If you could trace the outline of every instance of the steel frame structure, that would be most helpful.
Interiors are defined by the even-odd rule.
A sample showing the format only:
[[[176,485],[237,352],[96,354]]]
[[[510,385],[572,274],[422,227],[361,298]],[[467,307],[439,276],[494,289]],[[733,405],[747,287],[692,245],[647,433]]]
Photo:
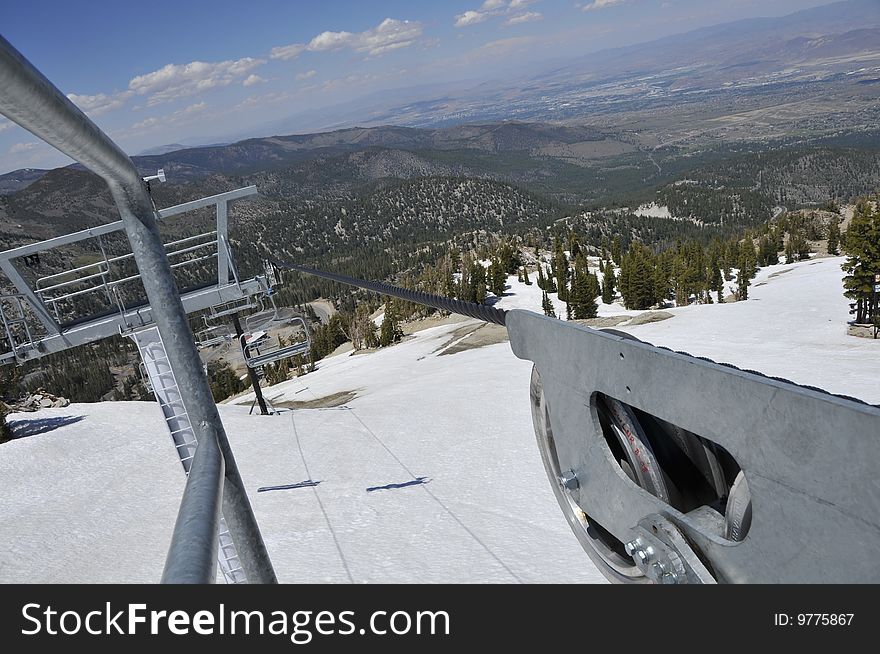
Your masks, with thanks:
[[[122,285],[141,280],[140,273],[115,280],[109,279],[109,265],[135,256],[130,254],[113,257],[105,256],[96,263],[52,274],[37,280],[37,289],[32,289],[15,266],[14,260],[62,247],[86,241],[125,230],[122,220],[102,226],[84,230],[0,252],[0,268],[15,286],[18,297],[25,301],[47,332],[44,336],[30,336],[30,342],[11,344],[10,351],[0,353],[0,363],[21,362],[148,326],[156,321],[149,303],[126,308],[114,291]],[[163,220],[197,209],[214,206],[216,211],[216,230],[166,243],[165,247],[188,244],[194,240],[209,237],[209,241],[171,251],[172,255],[215,246],[216,252],[172,264],[172,268],[217,257],[217,284],[186,292],[180,295],[186,313],[193,313],[229,303],[247,303],[249,298],[267,292],[267,282],[262,276],[240,281],[235,266],[228,240],[228,206],[230,202],[258,194],[255,185],[242,188],[163,209],[157,212]],[[61,323],[57,312],[50,308],[62,300],[88,293],[106,293],[119,309],[114,313],[66,327]],[[93,280],[94,286],[84,289],[68,291],[71,286]],[[62,279],[76,272],[87,272],[86,276],[69,279]],[[41,285],[45,280],[51,280],[49,284]],[[54,290],[62,294],[49,295]]]
[[[99,175],[107,184],[120,215],[150,308],[150,319],[155,323],[198,442],[171,541],[162,580],[171,583],[211,583],[216,579],[217,541],[222,512],[247,579],[253,583],[273,583],[277,581],[199,357],[189,326],[184,302],[178,292],[158,226],[161,215],[154,206],[145,183],[131,159],[77,107],[4,38],[0,38],[0,113]],[[63,332],[32,290],[24,294],[50,335],[71,339],[70,331]],[[28,286],[8,258],[1,268],[23,292]],[[226,221],[225,201],[218,205],[218,223]],[[109,225],[102,229],[118,229],[120,225]],[[218,261],[226,256],[220,247]],[[241,295],[236,284],[232,295]],[[228,265],[220,265],[220,271],[228,271]]]

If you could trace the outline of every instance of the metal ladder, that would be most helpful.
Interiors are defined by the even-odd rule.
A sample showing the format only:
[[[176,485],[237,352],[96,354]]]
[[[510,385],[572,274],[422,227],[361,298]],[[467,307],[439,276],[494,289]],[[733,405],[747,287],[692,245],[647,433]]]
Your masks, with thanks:
[[[171,367],[157,327],[150,328],[132,333],[131,337],[137,345],[146,374],[152,386],[152,390],[162,410],[164,418],[186,474],[188,475],[197,444],[196,436]],[[227,583],[247,583],[247,579],[224,518],[221,514],[218,536],[218,563]]]
[[[26,361],[28,351],[36,348],[28,323],[24,307],[25,298],[20,295],[2,295],[0,299],[0,315],[10,349],[14,355],[17,362]],[[7,313],[7,309],[11,311],[11,315]]]

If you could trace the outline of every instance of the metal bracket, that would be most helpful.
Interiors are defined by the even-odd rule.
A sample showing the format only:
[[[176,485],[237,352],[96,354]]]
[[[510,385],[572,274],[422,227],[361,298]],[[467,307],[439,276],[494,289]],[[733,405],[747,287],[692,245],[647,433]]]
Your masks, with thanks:
[[[658,584],[679,584],[686,583],[715,584],[716,580],[702,562],[678,529],[669,520],[658,514],[651,514],[643,519],[632,531],[633,539],[626,544],[626,550],[646,577]]]

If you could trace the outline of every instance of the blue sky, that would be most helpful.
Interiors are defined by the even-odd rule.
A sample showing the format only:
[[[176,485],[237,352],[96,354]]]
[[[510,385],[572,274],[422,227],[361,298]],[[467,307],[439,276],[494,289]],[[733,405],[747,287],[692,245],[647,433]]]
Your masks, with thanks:
[[[630,44],[713,24],[755,16],[775,16],[829,2],[825,0],[575,0],[355,1],[344,0],[306,1],[149,0],[144,2],[91,0],[11,3],[3,8],[0,32],[131,154],[162,144],[240,134],[303,111],[349,102],[374,92],[449,82],[507,77],[543,61],[580,56],[608,47]],[[20,128],[0,118],[0,173],[24,167],[53,167],[71,162]]]

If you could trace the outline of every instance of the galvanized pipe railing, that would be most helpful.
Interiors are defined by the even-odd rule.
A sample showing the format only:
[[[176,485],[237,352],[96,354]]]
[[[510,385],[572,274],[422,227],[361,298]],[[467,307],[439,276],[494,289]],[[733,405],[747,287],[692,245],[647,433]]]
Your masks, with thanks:
[[[163,581],[212,583],[214,579],[219,514],[204,501],[222,490],[224,515],[249,582],[272,583],[276,581],[273,569],[205,376],[157,226],[157,214],[144,183],[130,158],[7,41],[0,35],[0,113],[101,176],[108,185],[123,222],[155,320],[192,423],[196,431],[203,464],[197,473],[189,476],[175,527]],[[197,570],[197,575],[182,574],[187,570]]]

